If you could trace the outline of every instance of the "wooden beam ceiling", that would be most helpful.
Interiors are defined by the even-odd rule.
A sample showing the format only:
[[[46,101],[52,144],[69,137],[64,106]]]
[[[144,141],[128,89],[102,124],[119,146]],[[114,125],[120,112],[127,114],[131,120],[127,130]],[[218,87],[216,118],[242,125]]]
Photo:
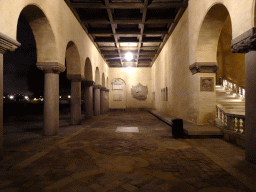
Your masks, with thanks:
[[[163,1],[153,0],[138,0],[136,1],[126,0],[66,0],[65,1],[95,45],[103,57],[110,67],[116,67],[129,66],[132,64],[125,61],[124,57],[124,53],[128,51],[132,51],[135,59],[132,65],[136,64],[137,67],[151,67],[161,50],[176,26],[188,5],[188,0],[167,0]]]

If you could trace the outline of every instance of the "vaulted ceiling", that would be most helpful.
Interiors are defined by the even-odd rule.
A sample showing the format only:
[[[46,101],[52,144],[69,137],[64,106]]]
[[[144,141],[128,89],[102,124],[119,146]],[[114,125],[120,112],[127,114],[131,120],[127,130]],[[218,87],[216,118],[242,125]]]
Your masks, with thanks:
[[[136,67],[151,67],[164,45],[168,38],[171,34],[188,5],[188,0],[65,0],[65,1],[72,11],[98,49],[105,60],[110,67],[125,67],[129,66]],[[125,55],[128,51],[133,54],[132,60],[128,61],[125,59]]]

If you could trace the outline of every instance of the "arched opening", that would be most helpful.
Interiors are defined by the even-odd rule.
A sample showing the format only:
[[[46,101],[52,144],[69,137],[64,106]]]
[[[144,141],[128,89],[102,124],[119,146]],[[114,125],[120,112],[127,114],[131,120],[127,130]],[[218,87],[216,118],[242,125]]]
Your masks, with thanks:
[[[231,48],[232,32],[231,19],[229,15],[228,15],[224,23],[219,37],[217,53],[217,57],[218,69],[216,72],[216,84],[222,84],[222,79],[225,79],[235,84],[239,87],[245,87],[245,54],[241,53],[237,53],[235,54],[231,52]]]
[[[105,82],[105,76],[103,72],[102,74],[102,84],[101,82],[102,87],[106,87]]]
[[[17,125],[18,129],[14,130],[8,129],[11,134],[13,131],[24,132],[28,132],[41,133],[43,126],[43,122],[40,120],[43,114],[43,108],[44,76],[43,72],[36,67],[36,63],[39,62],[56,61],[56,51],[54,35],[48,20],[41,9],[33,5],[29,5],[24,8],[20,14],[17,25],[17,40],[22,44],[16,51],[4,53],[4,92],[6,93],[5,100],[7,102],[11,100],[13,106],[4,105],[4,117],[12,116],[11,120],[13,124],[15,120],[21,120],[24,122]],[[24,121],[34,122],[25,126]],[[38,118],[40,122],[35,123],[36,119],[38,122]],[[37,117],[40,115],[40,118]]]
[[[66,49],[66,62],[67,72],[68,76],[70,74],[80,74],[81,72],[80,56],[76,45],[72,42],[69,42]]]
[[[244,56],[240,54],[232,54],[231,49],[232,30],[231,19],[229,13],[226,7],[222,4],[215,4],[210,8],[205,17],[203,21],[200,29],[198,38],[196,54],[197,58],[196,63],[197,67],[200,68],[198,76],[199,85],[200,89],[198,115],[199,113],[198,124],[215,124],[216,104],[219,100],[218,88],[214,85],[222,83],[221,79],[225,78],[230,80],[234,83],[238,83],[240,85],[244,85]]]
[[[61,72],[59,78],[59,83],[60,103],[60,112],[63,114],[69,114],[70,110],[71,89],[71,81],[72,80],[68,79],[68,75],[77,74],[81,73],[80,72],[80,57],[77,48],[74,43],[70,41],[67,45],[66,50],[65,61],[66,69],[62,74]]]
[[[100,72],[98,67],[96,67],[95,74],[95,84],[100,85],[101,84],[100,77]]]
[[[245,71],[244,66],[245,62],[245,58],[244,54],[235,54],[231,52],[232,28],[231,19],[228,11],[224,5],[220,4],[216,4],[209,10],[202,24],[199,35],[197,46],[197,62],[202,62],[206,64],[216,64],[218,68],[216,72],[216,84],[220,84],[220,81],[222,78],[227,79],[239,85],[244,87]]]
[[[91,118],[93,115],[93,80],[93,75],[91,62],[89,58],[86,58],[84,69],[84,79],[85,77],[84,85],[84,91],[82,92],[84,103],[83,109],[85,116],[85,118]]]
[[[225,6],[221,4],[216,4],[209,10],[205,17],[200,30],[198,39],[196,55],[197,57],[197,62],[217,62],[217,53],[218,43],[220,35],[221,30],[225,21],[227,18],[229,14]]]
[[[241,115],[245,112],[245,106],[238,89],[244,88],[245,82],[245,54],[235,54],[231,52],[232,28],[232,23],[230,15],[226,7],[222,4],[216,4],[210,8],[205,17],[200,30],[197,48],[197,61],[203,72],[198,73],[200,88],[199,102],[200,123],[205,124],[213,124],[223,129],[225,138],[229,138],[229,132],[225,131],[230,127],[234,127],[234,135],[235,133],[235,127],[242,125]],[[217,119],[216,116],[216,111],[217,113]]]
[[[77,47],[74,43],[75,42],[70,42],[67,44],[66,53],[66,59],[67,77],[71,82],[71,94],[69,98],[70,102],[70,123],[75,125],[76,124],[80,124],[81,122],[81,83],[82,79],[81,70],[80,56]]]
[[[84,70],[84,76],[86,81],[92,81],[93,79],[93,75],[91,62],[89,58],[86,58]]]
[[[33,5],[28,5],[28,6],[24,8],[22,12],[26,17],[33,32],[35,39],[37,47],[37,62],[46,62],[51,61],[49,62],[57,61],[57,53],[55,37],[48,19],[47,18],[41,9]]]
[[[59,96],[60,94],[59,105],[60,115],[68,115],[70,112],[70,107],[71,89],[71,82],[67,77],[67,70],[63,71],[65,72],[59,74]]]

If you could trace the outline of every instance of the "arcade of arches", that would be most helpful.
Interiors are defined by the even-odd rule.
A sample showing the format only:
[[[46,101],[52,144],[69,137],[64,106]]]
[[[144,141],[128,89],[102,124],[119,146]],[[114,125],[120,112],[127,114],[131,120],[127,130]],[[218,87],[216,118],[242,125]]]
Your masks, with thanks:
[[[216,96],[215,85],[222,83],[222,79],[227,79],[241,87],[245,87],[246,92],[245,99],[245,148],[247,160],[256,163],[256,129],[255,125],[256,119],[256,62],[255,41],[256,29],[255,0],[241,0],[237,1],[229,0],[189,0],[187,8],[176,27],[151,67],[119,68],[112,68],[108,66],[97,49],[66,4],[63,0],[46,0],[42,1],[34,0],[12,0],[11,4],[9,0],[1,0],[0,5],[0,48],[1,52],[0,56],[1,69],[4,64],[3,56],[6,52],[13,51],[21,44],[16,40],[17,32],[17,23],[21,14],[26,17],[33,33],[35,40],[37,52],[37,66],[44,74],[44,134],[50,136],[58,134],[59,124],[59,74],[66,70],[67,77],[71,82],[71,118],[70,123],[75,125],[81,123],[81,95],[84,95],[85,114],[86,118],[101,114],[111,109],[141,108],[152,109],[172,115],[198,125],[211,125],[215,124],[216,108]],[[147,87],[147,99],[135,99],[131,93],[131,88],[140,84]],[[3,102],[1,99],[0,104],[1,126],[0,124],[0,144],[3,149]],[[201,90],[202,79],[206,79],[212,89]],[[0,83],[0,95],[3,95],[3,81]],[[163,89],[166,93],[163,100]],[[0,78],[3,79],[2,68]]]

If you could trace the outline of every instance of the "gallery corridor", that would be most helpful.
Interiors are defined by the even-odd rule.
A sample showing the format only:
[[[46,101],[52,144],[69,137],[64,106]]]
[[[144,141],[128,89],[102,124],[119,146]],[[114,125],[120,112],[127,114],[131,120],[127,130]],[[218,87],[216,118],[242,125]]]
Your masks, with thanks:
[[[255,191],[256,166],[244,161],[244,150],[218,138],[173,139],[170,127],[146,111],[135,111],[131,112],[119,111],[113,111],[103,115],[84,120],[80,126],[60,126],[60,134],[53,137],[40,136],[18,145],[5,146],[3,158],[0,163],[1,168],[0,177],[0,191],[93,191],[116,191],[120,192],[131,191],[159,192],[163,191],[186,192],[198,191],[203,192],[226,191],[230,192]]]

